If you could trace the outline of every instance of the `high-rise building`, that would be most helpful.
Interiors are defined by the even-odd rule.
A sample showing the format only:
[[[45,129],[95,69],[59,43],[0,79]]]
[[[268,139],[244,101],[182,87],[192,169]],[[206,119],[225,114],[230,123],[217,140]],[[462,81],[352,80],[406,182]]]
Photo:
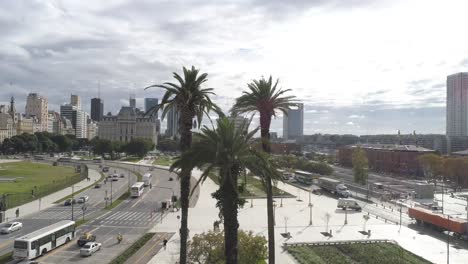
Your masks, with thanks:
[[[227,118],[232,122],[234,123],[234,129],[236,129],[237,130],[242,128],[243,130],[247,132],[250,124],[249,121],[249,119],[241,116],[237,116],[233,115]],[[196,124],[195,122],[194,124]]]
[[[167,121],[166,136],[174,138],[179,136],[179,113],[175,107],[172,107],[167,113]]]
[[[75,106],[78,110],[81,110],[81,101],[80,96],[76,95],[71,94],[70,101],[71,105]]]
[[[98,124],[91,119],[88,119],[87,122],[87,138],[91,140],[92,139],[98,135]]]
[[[69,120],[70,120],[74,130],[75,130],[75,136],[78,138],[86,138],[87,136],[87,124],[88,114],[80,110],[74,105],[69,104],[65,104],[60,106],[60,115]]]
[[[129,103],[130,107],[134,108],[135,110],[136,106],[136,101],[135,97],[131,96],[129,99]]]
[[[103,100],[99,98],[92,98],[91,101],[91,119],[96,122],[102,121],[101,120],[103,116],[104,105],[103,104]]]
[[[301,103],[295,107],[289,110],[288,109],[288,114],[283,116],[283,138],[286,139],[296,139],[303,136],[304,111],[304,105]]]
[[[447,136],[468,136],[468,72],[458,73],[447,76],[447,94],[446,117],[446,132]]]
[[[47,131],[48,129],[48,103],[46,98],[41,96],[36,93],[30,93],[27,98],[27,100],[25,110],[25,114],[27,118],[31,118],[29,117],[34,116],[37,118],[38,122],[38,131]]]
[[[154,107],[158,105],[158,98],[145,98],[144,100],[145,108],[145,112],[147,112],[153,107]],[[157,118],[158,118],[158,112],[155,112],[153,116]]]

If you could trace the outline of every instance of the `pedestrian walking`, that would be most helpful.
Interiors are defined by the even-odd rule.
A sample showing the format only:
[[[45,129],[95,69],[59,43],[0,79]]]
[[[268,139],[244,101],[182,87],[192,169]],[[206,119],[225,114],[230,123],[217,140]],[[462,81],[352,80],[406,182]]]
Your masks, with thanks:
[[[166,248],[168,240],[166,239],[164,239],[163,242],[164,250],[166,250]]]
[[[19,218],[19,208],[17,208],[15,214],[16,212],[16,218]]]

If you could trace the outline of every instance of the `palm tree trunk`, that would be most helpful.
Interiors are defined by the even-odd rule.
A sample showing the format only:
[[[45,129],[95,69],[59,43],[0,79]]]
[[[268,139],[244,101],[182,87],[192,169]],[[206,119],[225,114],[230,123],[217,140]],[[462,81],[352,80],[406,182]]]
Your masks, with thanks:
[[[179,259],[180,264],[187,264],[187,250],[188,228],[188,212],[189,204],[190,186],[191,170],[182,170],[180,174],[180,189],[181,211],[182,209],[181,217],[180,240],[180,255]],[[187,111],[180,111],[181,116],[179,121],[181,138],[180,139],[180,148],[182,152],[186,151],[191,147],[192,137],[191,129],[192,127],[192,119],[190,115]]]
[[[238,172],[233,169],[231,173],[228,173],[227,177],[231,177],[234,179],[232,181],[225,179],[222,188],[222,192],[224,196],[223,201],[223,216],[224,224],[225,246],[225,254],[226,264],[238,264],[238,230],[239,226],[238,219],[238,194],[236,190]]]
[[[267,203],[267,207],[268,229],[268,242],[269,258],[268,264],[275,264],[275,243],[274,222],[273,199],[273,195],[271,178],[267,177],[265,180],[266,185]],[[271,151],[270,144],[269,140],[270,140],[269,128],[262,128],[261,130],[262,146],[264,152],[270,153]]]

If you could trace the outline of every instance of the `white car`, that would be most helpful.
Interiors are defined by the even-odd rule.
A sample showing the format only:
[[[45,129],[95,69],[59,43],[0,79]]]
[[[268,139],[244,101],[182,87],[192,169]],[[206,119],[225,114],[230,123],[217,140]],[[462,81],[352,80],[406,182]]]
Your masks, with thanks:
[[[102,244],[101,243],[93,242],[87,242],[80,250],[80,255],[83,256],[90,256],[94,253],[101,249]]]
[[[84,203],[88,201],[89,199],[89,197],[85,195],[86,196],[83,196],[79,198],[78,198],[77,202],[80,203]]]
[[[22,229],[23,225],[22,223],[18,222],[10,222],[12,223],[8,223],[1,228],[0,231],[1,233],[6,234]]]

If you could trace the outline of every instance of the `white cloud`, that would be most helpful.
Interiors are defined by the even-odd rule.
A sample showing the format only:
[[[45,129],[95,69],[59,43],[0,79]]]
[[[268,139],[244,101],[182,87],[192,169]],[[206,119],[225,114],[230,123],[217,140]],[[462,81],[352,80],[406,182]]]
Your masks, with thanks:
[[[353,115],[348,116],[348,118],[353,119],[363,119],[366,117],[363,115],[357,115],[353,114]]]
[[[347,125],[351,125],[351,126],[355,125],[354,122],[350,121],[345,124]]]
[[[0,101],[7,101],[11,94],[15,96],[19,105],[23,104],[28,92],[37,92],[48,96],[52,106],[65,101],[72,92],[81,95],[84,109],[89,109],[89,98],[96,96],[97,82],[101,82],[101,93],[105,103],[105,112],[116,112],[133,91],[139,99],[146,96],[162,97],[162,90],[142,90],[146,85],[172,80],[172,71],[180,72],[182,66],[195,65],[210,74],[207,86],[214,87],[220,98],[214,100],[227,110],[251,80],[272,74],[276,78],[280,78],[280,87],[289,88],[306,106],[305,114],[332,114],[332,108],[370,106],[369,112],[381,109],[444,107],[444,76],[466,69],[464,54],[468,54],[468,35],[459,33],[468,5],[468,1],[453,0],[439,1],[412,0],[378,1],[328,1],[220,1],[198,0],[194,3],[182,0],[164,1],[126,0],[110,1],[3,1],[0,13],[0,29],[2,36],[0,47]],[[351,119],[364,119],[379,124],[378,117],[367,115],[352,115],[346,114]],[[432,120],[443,129],[443,119]],[[446,39],[457,39],[449,44]],[[16,89],[8,88],[11,82]]]

